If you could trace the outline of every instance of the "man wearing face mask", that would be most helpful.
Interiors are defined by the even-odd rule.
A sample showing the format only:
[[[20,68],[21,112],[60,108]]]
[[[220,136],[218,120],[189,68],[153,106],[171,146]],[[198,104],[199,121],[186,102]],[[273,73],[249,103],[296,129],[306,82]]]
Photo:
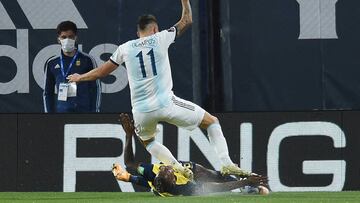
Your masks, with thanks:
[[[70,21],[65,21],[60,23],[57,27],[58,42],[61,44],[61,53],[59,57],[52,56],[46,64],[45,79],[45,87],[43,96],[44,102],[44,109],[46,113],[57,113],[80,112],[99,112],[101,93],[100,80],[86,82],[79,84],[73,83],[69,83],[66,77],[71,74],[77,73],[80,74],[85,73],[93,69],[97,66],[95,61],[91,56],[80,51],[76,48],[77,32],[77,28],[76,24]],[[57,96],[55,93],[55,86],[57,91]]]

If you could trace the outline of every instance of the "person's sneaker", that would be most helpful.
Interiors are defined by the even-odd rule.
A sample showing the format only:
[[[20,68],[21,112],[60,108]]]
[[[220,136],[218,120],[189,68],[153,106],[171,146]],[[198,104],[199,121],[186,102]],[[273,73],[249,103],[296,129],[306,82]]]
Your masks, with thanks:
[[[114,176],[117,180],[126,181],[124,182],[129,182],[130,178],[130,173],[129,173],[121,167],[121,165],[117,163],[114,163],[112,168],[112,172]]]
[[[222,175],[234,175],[242,177],[248,177],[252,174],[251,173],[243,170],[234,164],[235,165],[222,166],[221,171],[220,171]]]

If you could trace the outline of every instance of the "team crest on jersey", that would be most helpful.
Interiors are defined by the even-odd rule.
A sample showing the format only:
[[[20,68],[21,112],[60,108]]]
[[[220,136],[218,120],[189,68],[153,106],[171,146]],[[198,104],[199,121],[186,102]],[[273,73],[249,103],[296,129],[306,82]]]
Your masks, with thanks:
[[[59,64],[55,64],[57,65],[53,68],[56,69],[60,68],[60,65]]]
[[[76,61],[76,66],[80,66],[81,65],[81,61],[79,60]]]

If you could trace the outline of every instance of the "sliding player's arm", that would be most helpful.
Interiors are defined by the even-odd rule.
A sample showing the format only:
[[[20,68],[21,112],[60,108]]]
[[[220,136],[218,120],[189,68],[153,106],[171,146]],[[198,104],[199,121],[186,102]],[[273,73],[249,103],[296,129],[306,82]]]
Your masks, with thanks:
[[[139,176],[133,175],[131,174],[121,167],[121,165],[117,163],[114,163],[112,168],[112,172],[114,176],[118,181],[131,182],[137,185],[143,186],[149,188],[148,181],[143,176]]]
[[[136,161],[135,158],[133,151],[132,144],[132,140],[133,136],[135,133],[135,128],[133,122],[129,116],[130,115],[122,113],[121,115],[120,113],[120,121],[124,130],[126,134],[126,138],[124,150],[124,160],[126,167],[134,169],[137,169],[139,165],[139,162]]]
[[[182,6],[182,14],[181,18],[175,25],[175,26],[177,30],[177,37],[180,37],[186,30],[187,29],[191,26],[192,22],[192,12],[190,2],[190,0],[181,0]]]
[[[198,188],[201,190],[197,192],[199,193],[208,194],[208,193],[213,192],[223,192],[230,191],[234,189],[240,188],[248,185],[251,186],[257,186],[267,182],[268,181],[267,177],[259,176],[251,176],[246,179],[235,181],[226,182],[222,183],[210,182],[204,183],[202,188]]]

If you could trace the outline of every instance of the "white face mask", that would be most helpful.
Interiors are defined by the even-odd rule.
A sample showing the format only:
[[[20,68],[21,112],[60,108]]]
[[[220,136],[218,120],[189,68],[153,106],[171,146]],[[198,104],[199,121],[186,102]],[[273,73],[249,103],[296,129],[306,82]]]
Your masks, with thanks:
[[[63,51],[67,53],[74,51],[75,47],[75,41],[76,40],[67,38],[65,39],[60,40],[61,46]]]

